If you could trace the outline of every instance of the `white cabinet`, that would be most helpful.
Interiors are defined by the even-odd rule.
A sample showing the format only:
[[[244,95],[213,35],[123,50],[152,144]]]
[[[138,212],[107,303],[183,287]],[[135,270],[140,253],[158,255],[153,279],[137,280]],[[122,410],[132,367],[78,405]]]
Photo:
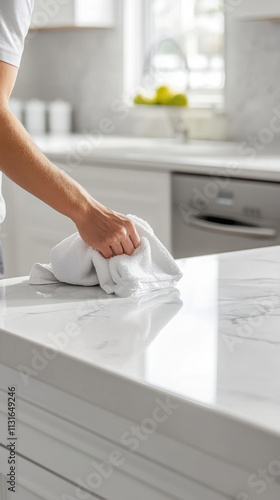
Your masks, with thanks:
[[[170,176],[168,172],[156,172],[128,169],[93,166],[78,166],[71,172],[71,176],[84,186],[93,197],[110,208],[120,213],[136,215],[148,221],[153,228],[156,234],[169,250],[171,246],[171,199]],[[5,178],[3,190],[7,206],[7,218],[2,227],[2,240],[5,268],[5,277],[28,275],[34,262],[49,262],[51,248],[63,239],[77,230],[73,222],[34,197]],[[63,164],[56,163],[59,167],[64,168]]]
[[[114,0],[35,0],[32,18],[31,27],[33,29],[63,28],[70,27],[110,27],[114,25]]]
[[[236,498],[223,490],[232,491],[232,484],[242,484],[242,478],[247,479],[249,473],[219,457],[186,443],[186,434],[182,431],[182,440],[174,439],[172,433],[177,433],[176,423],[184,426],[188,413],[184,412],[184,405],[181,400],[177,410],[182,417],[174,421],[171,414],[165,422],[161,421],[147,440],[139,441],[139,449],[132,450],[128,441],[124,443],[122,436],[127,435],[146,420],[154,421],[150,418],[142,419],[142,413],[148,416],[153,415],[159,399],[165,402],[165,396],[154,389],[141,388],[141,384],[135,383],[135,399],[127,394],[127,382],[113,374],[120,388],[124,384],[124,392],[114,391],[106,378],[99,379],[100,386],[108,395],[108,404],[112,409],[84,400],[33,378],[25,385],[18,372],[0,364],[0,445],[1,440],[1,429],[6,430],[7,387],[5,380],[17,385],[17,434],[19,438],[17,444],[17,475],[18,495],[0,496],[0,500],[76,500],[80,499],[95,500],[225,500]],[[3,475],[3,493],[5,489],[7,469],[7,449],[0,446],[0,482]],[[84,369],[76,364],[72,358],[72,370],[81,373]],[[94,386],[97,382],[93,371],[90,377]],[[198,440],[201,433],[198,429],[193,437]],[[129,417],[131,409],[135,417]],[[115,411],[119,404],[121,411]]]
[[[280,2],[277,0],[265,0],[267,1],[259,0],[225,0],[224,5],[225,11],[231,15],[235,18],[256,20],[267,19],[280,18]]]
[[[92,196],[105,205],[120,213],[136,215],[146,220],[154,228],[155,233],[169,250],[171,246],[171,176],[169,172],[157,172],[138,170],[134,168],[129,169],[102,167],[78,167],[73,173],[73,177],[82,185],[85,187]]]
[[[0,449],[0,500],[48,500],[61,499],[70,500],[79,498],[76,494],[77,488],[72,482],[60,477],[54,472],[45,469],[38,464],[31,461],[21,456],[17,456],[16,469],[16,493],[8,492],[7,487],[7,473],[8,469],[7,465],[8,455],[7,450],[1,446]],[[92,494],[88,493],[85,497],[89,500],[93,500],[98,498]]]
[[[50,262],[50,249],[62,239],[76,230],[75,226],[69,219],[58,213],[27,192],[17,186],[5,178],[4,182],[3,191],[7,207],[7,216],[2,228],[2,242],[4,261],[5,277],[11,277],[29,274],[33,263],[39,261]]]

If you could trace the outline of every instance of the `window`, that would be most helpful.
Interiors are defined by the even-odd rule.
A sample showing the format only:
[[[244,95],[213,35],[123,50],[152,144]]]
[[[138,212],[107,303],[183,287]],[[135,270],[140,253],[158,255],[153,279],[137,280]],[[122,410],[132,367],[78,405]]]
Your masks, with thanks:
[[[135,47],[134,59],[138,67],[134,72],[138,75],[134,80],[134,84],[142,85],[147,88],[155,87],[164,84],[178,87],[178,90],[187,92],[191,106],[200,107],[223,106],[225,73],[224,62],[224,23],[223,4],[222,0],[138,0],[139,9],[137,14],[140,49]],[[142,29],[139,29],[139,18],[141,12],[142,18]],[[134,29],[134,44],[135,36],[136,31]]]

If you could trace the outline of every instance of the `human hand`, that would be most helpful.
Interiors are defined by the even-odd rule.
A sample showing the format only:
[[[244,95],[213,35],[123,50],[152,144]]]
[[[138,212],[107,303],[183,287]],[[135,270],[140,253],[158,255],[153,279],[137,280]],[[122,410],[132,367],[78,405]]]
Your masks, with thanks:
[[[87,244],[97,250],[107,259],[117,255],[125,254],[132,255],[134,251],[140,244],[140,238],[132,221],[122,214],[115,212],[101,204],[94,199],[93,202],[83,219],[75,222],[81,237]]]

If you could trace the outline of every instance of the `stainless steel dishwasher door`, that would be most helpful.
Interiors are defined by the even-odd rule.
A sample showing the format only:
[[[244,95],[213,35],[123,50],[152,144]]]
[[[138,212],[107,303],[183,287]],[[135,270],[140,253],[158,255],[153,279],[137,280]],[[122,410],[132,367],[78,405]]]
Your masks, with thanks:
[[[172,177],[172,253],[175,258],[179,258],[246,249],[276,245],[280,244],[280,183],[257,181],[242,179],[231,179],[224,177],[209,176],[174,173]]]

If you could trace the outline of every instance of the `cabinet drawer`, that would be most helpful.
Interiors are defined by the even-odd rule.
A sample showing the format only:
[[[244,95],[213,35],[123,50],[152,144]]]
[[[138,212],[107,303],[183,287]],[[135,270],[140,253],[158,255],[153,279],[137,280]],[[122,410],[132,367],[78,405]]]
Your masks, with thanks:
[[[7,451],[0,445],[0,500],[69,500],[81,498],[77,494],[75,485],[56,474],[21,456],[17,456],[16,463],[16,489],[15,493],[8,491],[7,486],[7,460],[8,458]],[[82,491],[81,493],[87,500],[96,500],[98,497],[88,491]]]

